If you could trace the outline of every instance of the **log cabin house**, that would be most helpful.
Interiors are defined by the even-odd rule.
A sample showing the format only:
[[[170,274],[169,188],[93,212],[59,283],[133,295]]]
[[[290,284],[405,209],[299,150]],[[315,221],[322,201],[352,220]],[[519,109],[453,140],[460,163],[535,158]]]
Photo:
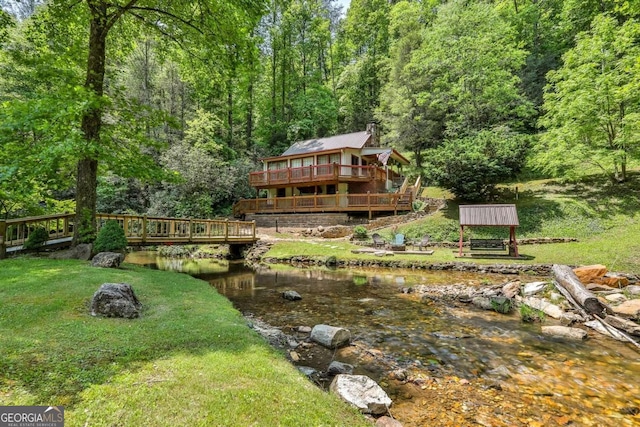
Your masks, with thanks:
[[[364,131],[296,142],[279,156],[262,159],[263,169],[249,174],[250,185],[257,190],[257,198],[239,200],[233,207],[234,216],[245,218],[249,215],[274,214],[325,213],[329,212],[346,214],[350,216],[374,216],[380,214],[395,214],[412,210],[412,203],[418,190],[419,181],[412,185],[402,171],[410,162],[394,149],[380,146],[375,124],[370,124]]]

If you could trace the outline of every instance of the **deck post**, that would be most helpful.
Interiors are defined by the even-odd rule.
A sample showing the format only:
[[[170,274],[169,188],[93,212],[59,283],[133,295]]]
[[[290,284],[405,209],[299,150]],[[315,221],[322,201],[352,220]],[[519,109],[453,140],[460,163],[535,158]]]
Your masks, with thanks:
[[[293,213],[296,213],[296,202],[295,189],[293,189],[292,192],[292,203]]]
[[[462,257],[463,239],[463,233],[464,227],[462,224],[460,227],[459,250],[459,257]]]
[[[254,220],[252,220],[252,235],[253,239],[255,239],[256,233],[256,221]]]
[[[372,218],[371,202],[370,199],[370,191],[367,191],[367,198],[368,214],[369,212],[368,219],[371,220]]]
[[[189,242],[192,242],[193,232],[193,227],[192,220],[190,217],[189,222]]]
[[[0,220],[0,259],[5,259],[6,257],[6,247],[5,242],[6,228],[7,230],[6,224],[6,220]]]
[[[147,217],[145,214],[142,218],[142,243],[146,243],[147,233]]]
[[[227,219],[225,219],[225,241],[228,241],[229,233],[229,220]]]

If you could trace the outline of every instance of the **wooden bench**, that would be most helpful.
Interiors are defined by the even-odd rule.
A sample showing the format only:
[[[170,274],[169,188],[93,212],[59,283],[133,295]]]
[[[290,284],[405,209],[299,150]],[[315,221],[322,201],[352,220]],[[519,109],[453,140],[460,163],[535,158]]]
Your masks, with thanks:
[[[470,249],[473,250],[501,251],[503,251],[507,248],[502,239],[470,239]]]

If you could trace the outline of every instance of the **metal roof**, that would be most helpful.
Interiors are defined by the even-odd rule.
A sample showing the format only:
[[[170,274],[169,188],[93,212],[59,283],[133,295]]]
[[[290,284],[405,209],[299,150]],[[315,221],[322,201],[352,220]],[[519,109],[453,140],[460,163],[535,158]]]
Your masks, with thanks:
[[[519,226],[519,221],[515,204],[486,204],[484,205],[459,205],[460,226]]]
[[[350,148],[361,149],[367,142],[372,135],[367,131],[353,133],[333,136],[325,138],[307,140],[296,142],[280,156],[288,156],[315,152],[333,150],[345,148]]]

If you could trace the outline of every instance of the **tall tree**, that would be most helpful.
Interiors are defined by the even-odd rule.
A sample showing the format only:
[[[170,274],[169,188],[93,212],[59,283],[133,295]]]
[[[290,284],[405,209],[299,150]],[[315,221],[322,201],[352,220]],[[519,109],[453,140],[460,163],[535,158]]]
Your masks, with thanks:
[[[354,131],[364,129],[367,123],[374,119],[374,112],[379,104],[380,91],[387,80],[387,68],[383,66],[389,55],[389,18],[390,2],[386,0],[353,0],[348,11],[338,38],[338,49],[345,65],[337,82],[337,91],[340,103],[340,111],[341,131]]]
[[[550,85],[545,95],[545,115],[539,122],[545,129],[539,149],[539,167],[545,171],[565,174],[579,171],[585,163],[597,166],[615,182],[625,181],[627,164],[630,156],[638,156],[640,148],[640,47],[637,43],[640,38],[640,23],[631,18],[620,26],[615,18],[605,14],[595,17],[590,31],[581,33],[578,37],[576,46],[563,56],[563,66],[549,74]]]
[[[85,0],[81,2],[66,0],[52,0],[49,4],[63,23],[70,15],[87,16],[88,34],[88,46],[84,87],[88,96],[88,106],[81,116],[80,127],[83,143],[78,154],[76,178],[76,222],[74,242],[91,241],[95,236],[95,221],[98,167],[101,158],[105,156],[105,136],[103,130],[105,107],[110,103],[105,88],[105,78],[109,37],[116,26],[125,30],[131,26],[140,24],[155,31],[160,35],[181,44],[183,48],[216,42],[230,44],[234,28],[238,26],[240,21],[249,19],[260,11],[260,2],[256,0],[227,1],[223,0],[200,0],[196,1],[176,0],[170,2],[146,0]]]

